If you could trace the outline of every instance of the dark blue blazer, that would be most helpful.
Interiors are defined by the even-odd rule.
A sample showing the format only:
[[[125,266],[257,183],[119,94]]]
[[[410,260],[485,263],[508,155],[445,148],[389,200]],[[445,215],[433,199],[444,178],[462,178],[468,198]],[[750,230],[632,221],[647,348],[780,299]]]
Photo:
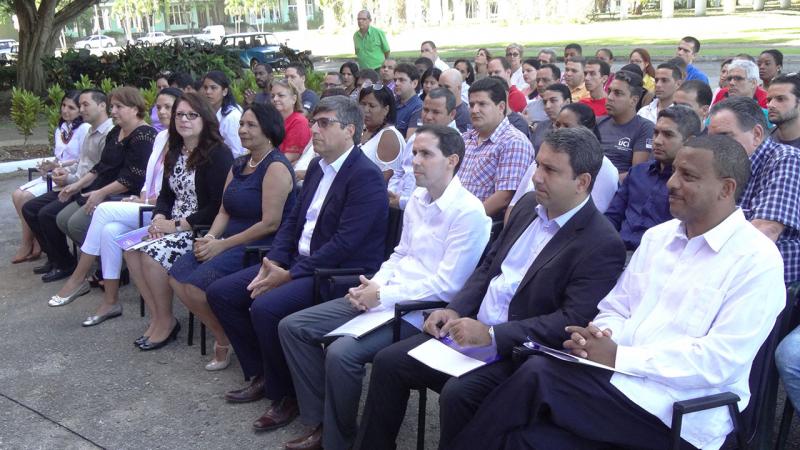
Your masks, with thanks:
[[[338,172],[322,205],[310,243],[310,257],[298,259],[298,247],[308,209],[323,175],[318,157],[311,161],[306,174],[302,190],[290,214],[282,223],[273,241],[268,258],[288,268],[293,279],[312,275],[316,268],[363,268],[370,272],[377,270],[383,260],[388,220],[388,195],[383,175],[377,166],[356,146],[351,151]]]

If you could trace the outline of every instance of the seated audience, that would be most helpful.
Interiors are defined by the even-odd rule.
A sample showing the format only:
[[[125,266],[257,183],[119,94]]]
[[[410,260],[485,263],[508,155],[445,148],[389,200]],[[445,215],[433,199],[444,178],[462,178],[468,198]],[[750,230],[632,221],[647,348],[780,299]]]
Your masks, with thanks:
[[[395,75],[395,70],[397,63],[395,59],[391,58],[386,58],[380,68],[379,71],[380,78],[383,85],[388,87],[392,92],[395,92],[395,83],[394,79]]]
[[[492,58],[491,54],[488,49],[484,48],[479,48],[476,53],[474,60],[475,77],[475,81],[485,78],[489,76],[488,67],[488,63]]]
[[[538,59],[541,65],[547,64],[551,64],[555,65],[557,61],[557,57],[556,52],[552,49],[546,48],[548,49],[541,49],[537,55],[537,59]]]
[[[505,50],[505,56],[511,67],[511,75],[509,84],[515,86],[520,91],[527,95],[526,91],[530,86],[524,79],[522,67],[522,63],[524,54],[524,49],[520,44],[512,43],[507,46]]]
[[[67,204],[56,216],[54,225],[51,217],[39,215],[39,224],[48,243],[49,258],[53,264],[52,270],[41,277],[46,283],[69,277],[75,268],[75,256],[70,254],[66,246],[65,235],[78,244],[83,244],[96,207],[113,195],[137,195],[141,190],[145,180],[147,162],[151,154],[156,134],[155,130],[144,122],[146,105],[138,89],[131,87],[120,87],[110,93],[111,114],[117,126],[108,133],[103,151],[99,161],[88,173],[74,183],[66,186],[59,192],[58,200]],[[62,299],[50,299],[49,306],[62,306]]]
[[[401,154],[402,164],[399,170],[395,171],[388,183],[389,199],[390,206],[404,210],[416,186],[413,164],[413,146],[416,136],[415,132],[406,142]],[[423,103],[422,115],[421,120],[423,125],[432,125],[447,126],[451,128],[457,128],[454,118],[456,112],[454,107],[457,97],[445,88],[436,88],[428,95]],[[447,69],[451,71],[455,69]]]
[[[544,120],[532,123],[530,127],[531,131],[531,142],[536,153],[544,140],[545,135],[555,128],[556,120],[564,105],[573,103],[569,89],[566,85],[559,83],[554,83],[541,91],[542,104],[547,118]]]
[[[169,87],[173,87],[182,90],[184,93],[189,92],[196,92],[193,86],[195,81],[189,73],[183,72],[177,72],[169,75]]]
[[[397,103],[396,107],[397,113],[395,126],[400,133],[406,138],[410,137],[414,132],[419,121],[420,113],[422,106],[422,101],[418,96],[416,92],[420,76],[415,66],[403,63],[397,65],[395,69],[394,89],[397,99]]]
[[[362,115],[356,103],[345,96],[333,96],[322,99],[313,113],[311,122],[315,151],[322,156],[310,164],[303,187],[292,211],[282,222],[266,258],[259,264],[234,273],[212,283],[206,291],[209,304],[232,344],[249,386],[226,393],[225,397],[229,402],[239,403],[255,401],[265,396],[272,401],[271,407],[252,424],[255,430],[271,430],[287,425],[299,413],[291,377],[278,337],[278,322],[288,315],[311,306],[314,298],[314,271],[318,268],[361,268],[368,272],[375,271],[382,261],[388,217],[388,203],[385,184],[379,169],[355,144],[359,142],[363,124]]]
[[[553,64],[543,63],[536,72],[536,90],[537,94],[534,98],[529,100],[525,112],[526,118],[529,123],[533,123],[547,120],[548,116],[545,111],[542,96],[546,88],[553,84],[557,83],[561,76],[561,72],[559,68]]]
[[[475,80],[475,72],[473,67],[469,60],[465,59],[460,59],[455,61],[453,68],[457,69],[460,73],[462,77],[462,83],[461,90],[463,103],[468,103],[468,89]]]
[[[692,138],[678,153],[674,163],[676,172],[669,182],[671,212],[676,218],[646,232],[628,267],[609,294],[598,305],[599,313],[592,322],[577,322],[560,332],[566,348],[577,356],[627,372],[631,375],[564,363],[545,356],[533,355],[481,403],[480,409],[448,448],[670,448],[673,402],[731,391],[746,405],[750,399],[749,379],[753,362],[785,304],[781,259],[773,244],[747,222],[741,210],[736,207],[736,199],[747,182],[749,161],[741,146],[726,136]],[[717,408],[683,416],[679,448],[719,448],[733,429],[728,408]]]
[[[352,61],[347,61],[341,65],[339,72],[342,78],[342,86],[345,90],[345,94],[354,99],[357,98],[357,87],[356,83],[359,70],[358,64]]]
[[[706,134],[706,122],[712,99],[712,93],[709,86],[699,80],[683,81],[673,95],[673,104],[676,105],[686,106],[693,110],[700,119],[701,123],[702,134]]]
[[[636,106],[642,94],[642,80],[638,75],[621,69],[616,74],[609,93],[606,108],[609,116],[598,122],[598,129],[601,139],[601,146],[605,154],[617,168],[620,174],[620,182],[624,179],[630,168],[649,159],[652,146],[652,140],[654,123],[637,115]]]
[[[688,139],[698,135],[700,131],[700,122],[695,113],[686,106],[673,106],[659,112],[653,133],[653,160],[632,167],[620,186],[605,214],[620,234],[628,250],[635,250],[639,245],[643,234],[649,229],[672,218],[669,208],[669,195],[667,183],[673,172],[673,162],[677,153],[684,145]]]
[[[318,96],[312,89],[307,89],[305,84],[306,80],[306,67],[301,63],[291,63],[287,65],[284,73],[285,75],[285,80],[294,86],[301,99],[301,104],[304,111],[307,114],[314,110],[319,100]]]
[[[321,86],[323,90],[328,89],[344,89],[344,79],[343,75],[339,72],[327,72],[322,81]]]
[[[363,115],[364,125],[364,130],[361,136],[360,150],[379,167],[387,183],[395,171],[401,170],[402,161],[401,150],[405,144],[404,137],[393,124],[396,119],[395,98],[388,88],[373,85],[361,91],[359,95],[359,105]]]
[[[607,157],[603,156],[602,164],[591,191],[591,198],[600,213],[604,213],[607,209],[618,188],[619,176],[615,167]],[[551,130],[563,128],[571,128],[584,127],[588,129],[599,139],[596,127],[596,120],[593,112],[589,106],[581,103],[568,103],[563,106],[558,114]],[[513,208],[522,197],[529,192],[535,191],[535,186],[533,182],[533,177],[538,165],[534,162],[524,174],[506,211],[503,222],[507,222]],[[568,92],[566,86],[559,84],[564,90]]]
[[[455,96],[455,123],[459,131],[463,133],[472,128],[472,124],[470,118],[470,110],[468,100],[468,93],[466,90],[462,91],[464,87],[461,74],[455,69],[449,69],[441,73],[439,80],[439,86],[448,90]],[[467,101],[463,100],[465,93],[467,96]]]
[[[728,66],[726,78],[728,83],[726,87],[721,89],[714,98],[712,105],[730,97],[742,97],[755,99],[762,108],[767,108],[767,92],[760,86],[759,69],[755,62],[737,57],[735,57]]]
[[[439,87],[439,78],[442,72],[439,68],[431,67],[421,74],[420,80],[421,90],[419,96],[422,101],[429,91]]]
[[[451,68],[439,57],[437,48],[433,41],[427,40],[429,41],[425,41],[421,44],[420,55],[427,58],[433,62],[433,66],[443,71]]]
[[[638,115],[655,123],[658,117],[659,112],[673,105],[675,92],[680,87],[683,77],[683,73],[679,67],[671,63],[667,62],[657,66],[655,80],[655,99],[650,103],[638,110]]]
[[[612,50],[608,48],[599,48],[595,54],[595,58],[608,64],[611,69],[614,63],[614,56]],[[615,73],[611,72],[604,86],[604,88],[607,92],[610,87],[611,81],[612,83]]]
[[[501,78],[506,83],[508,92],[508,107],[511,111],[519,113],[523,111],[527,104],[527,100],[524,94],[515,86],[511,82],[511,66],[505,58],[497,57],[490,60],[488,66],[489,75]]]
[[[781,71],[783,63],[783,53],[776,49],[770,49],[762,52],[759,56],[757,62],[759,69],[759,76],[763,84],[763,89],[768,89],[774,79],[781,74]]]
[[[158,92],[168,87],[170,87],[169,78],[171,74],[169,71],[165,71],[156,75],[155,83],[157,91]],[[161,123],[159,119],[158,112],[154,104],[150,112],[150,123],[153,128],[159,133],[164,130],[169,127]]]
[[[250,89],[245,90],[244,95],[244,101],[245,105],[249,106],[256,103],[264,105],[271,104],[271,87],[273,78],[271,65],[264,63],[256,63],[253,68],[253,73],[256,84],[260,90],[260,92],[256,92]]]
[[[272,83],[272,104],[278,111],[283,118],[285,134],[278,148],[292,164],[299,159],[304,149],[311,139],[311,134],[308,121],[303,112],[303,107],[301,103],[301,99],[294,85],[284,80],[278,80]]]
[[[573,101],[577,102],[586,98],[590,98],[590,93],[586,87],[585,82],[585,60],[579,57],[576,57],[565,60],[565,67],[563,75],[564,83],[569,87]]]
[[[433,63],[428,57],[422,56],[414,60],[414,65],[417,69],[420,74],[422,74],[428,70],[434,67]],[[418,89],[419,90],[421,89],[421,85]]]
[[[597,118],[601,118],[607,114],[605,106],[607,98],[605,86],[610,76],[610,66],[605,62],[595,58],[592,58],[587,60],[584,66],[584,84],[590,96],[578,100],[581,103],[587,104],[592,110]]]
[[[783,257],[785,272],[785,281],[787,285],[800,280],[800,200],[800,149],[777,142],[767,135],[766,120],[759,105],[751,98],[733,97],[712,106],[709,128],[709,134],[721,134],[731,136],[741,144],[749,156],[752,168],[752,175],[738,203],[748,220],[774,242]]]
[[[33,270],[35,274],[45,274],[51,270],[56,263],[65,269],[71,266],[72,261],[65,235],[58,229],[56,218],[58,213],[71,203],[72,195],[60,200],[61,190],[53,190],[27,201],[22,208],[22,214],[26,224],[30,229],[39,248],[47,254],[47,261]],[[106,144],[106,136],[114,126],[111,118],[108,117],[107,96],[101,91],[94,89],[81,91],[79,101],[81,118],[91,126],[80,148],[78,163],[64,168],[54,168],[52,172],[53,185],[63,188],[80,180],[99,162],[101,154]]]
[[[594,135],[585,128],[556,130],[548,135],[536,158],[540,168],[534,176],[537,191],[523,197],[500,236],[481,263],[445,309],[434,310],[424,323],[424,332],[391,345],[378,352],[374,359],[366,404],[355,448],[393,448],[405,411],[410,389],[427,387],[439,392],[440,430],[440,447],[447,447],[490,392],[514,372],[511,350],[531,337],[546,345],[556,346],[564,340],[564,327],[573,323],[585,323],[596,314],[598,301],[611,289],[622,270],[625,258],[624,246],[616,232],[597,210],[588,196],[601,165],[602,152]],[[439,339],[447,335],[461,347],[489,347],[500,359],[459,377],[454,377],[430,368],[406,353],[431,338]]]
[[[294,176],[290,162],[276,147],[280,145],[285,135],[280,114],[273,106],[254,105],[243,112],[239,133],[242,143],[250,153],[235,160],[225,182],[221,206],[207,233],[195,240],[193,250],[178,258],[169,271],[169,284],[178,297],[195,316],[204,323],[215,337],[214,358],[204,367],[210,371],[225,369],[230,363],[232,350],[228,339],[218,320],[208,306],[205,291],[214,281],[241,269],[246,245],[269,245],[283,218],[289,215],[294,203]]]
[[[655,88],[655,69],[652,64],[649,52],[643,48],[636,48],[630,52],[628,62],[639,67],[643,75],[643,86],[645,90],[653,92]]]
[[[46,175],[57,170],[61,171],[78,163],[83,142],[92,126],[84,121],[80,113],[79,101],[80,91],[70,91],[61,98],[59,120],[55,131],[53,148],[55,159],[51,160],[42,160],[37,166],[39,172],[34,179],[12,192],[12,200],[22,227],[22,237],[21,244],[11,262],[13,264],[36,260],[41,256],[41,247],[23,216],[22,209],[26,202],[47,192]]]
[[[800,148],[800,75],[796,74],[792,75],[780,75],[773,79],[768,90],[768,120],[776,126],[771,136],[775,141],[798,148]]]
[[[225,144],[231,150],[233,158],[243,155],[245,151],[241,144],[238,134],[239,122],[241,118],[242,108],[237,104],[230,86],[230,82],[225,74],[222,71],[214,70],[207,73],[202,80],[202,88],[204,96],[210,104],[213,110],[216,111],[216,117],[219,124],[219,133],[222,137]]]
[[[506,116],[506,92],[501,80],[492,78],[478,81],[470,87],[470,105],[472,122],[474,128],[463,135],[466,147],[464,160],[459,173],[459,177],[465,187],[483,202],[487,215],[491,217],[501,216],[511,199],[521,177],[533,160],[534,153],[529,140],[510,123]]]
[[[541,65],[537,59],[532,58],[524,60],[521,67],[522,73],[522,77],[525,84],[525,88],[520,90],[529,102],[537,97],[538,92],[536,88],[536,81],[537,71]]]
[[[457,130],[445,126],[423,125],[415,134],[413,163],[418,186],[405,209],[401,240],[391,256],[371,279],[362,276],[360,286],[352,288],[345,297],[323,303],[286,317],[279,323],[279,335],[297,392],[301,420],[309,429],[300,437],[286,444],[286,448],[317,448],[344,449],[352,447],[357,430],[357,415],[366,363],[371,362],[377,352],[392,343],[392,325],[386,325],[358,338],[344,336],[338,338],[323,351],[320,345],[326,334],[364,312],[392,310],[395,303],[403,301],[449,301],[461,288],[478,263],[489,236],[491,222],[484,212],[481,202],[461,186],[456,173],[464,152],[464,142]],[[404,317],[401,328],[403,338],[418,333],[422,323],[422,315],[420,311]]]
[[[709,83],[708,77],[700,70],[692,64],[700,50],[700,41],[691,36],[685,36],[679,43],[676,52],[676,56],[684,60],[687,65],[685,81],[697,79],[708,85]]]
[[[168,272],[178,258],[192,250],[192,226],[211,223],[220,206],[225,180],[233,159],[230,151],[224,143],[218,131],[219,127],[211,105],[198,95],[190,93],[182,96],[173,106],[168,143],[168,149],[164,159],[164,179],[148,230],[150,239],[158,239],[135,250],[125,251],[124,256],[132,279],[150,312],[151,319],[148,328],[135,342],[138,348],[144,351],[156,350],[166,345],[177,337],[180,326],[172,311],[173,292],[170,286]]]
[[[172,108],[176,100],[182,96],[183,92],[176,88],[165,88],[157,96],[155,105],[160,116],[159,121],[167,128],[156,135],[147,165],[145,180],[139,196],[130,196],[122,201],[106,202],[101,203],[93,214],[91,220],[75,271],[52,299],[52,303],[67,303],[79,293],[89,291],[89,283],[85,281],[98,257],[102,255],[101,262],[104,295],[102,302],[93,315],[81,322],[83,326],[93,326],[122,314],[122,307],[118,297],[123,257],[121,248],[115,241],[116,237],[140,227],[140,205],[155,205],[163,177],[163,162],[168,140]]]

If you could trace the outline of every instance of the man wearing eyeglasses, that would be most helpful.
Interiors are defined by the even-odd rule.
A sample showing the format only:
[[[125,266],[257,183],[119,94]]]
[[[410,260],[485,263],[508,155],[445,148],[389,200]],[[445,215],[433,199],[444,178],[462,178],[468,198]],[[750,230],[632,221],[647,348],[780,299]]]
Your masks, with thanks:
[[[371,16],[368,10],[362,10],[357,14],[358,29],[353,36],[354,47],[358,62],[360,68],[369,68],[378,71],[385,59],[389,57],[390,49],[387,39],[383,31],[377,28],[371,26]]]
[[[310,120],[314,150],[321,156],[310,163],[304,181],[304,186],[290,214],[284,218],[267,255],[259,265],[255,265],[220,279],[207,288],[208,302],[231,340],[249,386],[224,394],[227,401],[234,403],[252,402],[267,396],[272,402],[271,406],[252,426],[257,431],[277,429],[290,423],[298,413],[291,376],[278,337],[278,323],[282,318],[312,305],[314,298],[314,271],[319,268],[362,268],[367,272],[374,272],[383,261],[385,237],[388,220],[388,201],[383,176],[379,169],[358,147],[363,126],[363,116],[356,102],[342,95],[321,99]]]
[[[753,62],[746,59],[735,58],[728,66],[726,78],[728,85],[719,91],[715,97],[713,104],[718,103],[723,100],[730,97],[739,97],[752,98],[757,101],[760,106],[765,109],[765,115],[767,115],[766,109],[767,105],[767,94],[765,90],[759,86],[760,79],[757,65]]]
[[[514,85],[521,91],[528,88],[530,86],[524,80],[522,70],[522,63],[524,48],[519,44],[513,43],[506,46],[506,59],[511,66],[512,73],[510,79],[510,84]]]

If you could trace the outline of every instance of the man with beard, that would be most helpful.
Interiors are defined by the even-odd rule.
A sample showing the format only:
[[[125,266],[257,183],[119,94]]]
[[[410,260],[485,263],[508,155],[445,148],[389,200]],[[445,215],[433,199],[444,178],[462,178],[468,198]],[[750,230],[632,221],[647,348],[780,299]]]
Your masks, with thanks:
[[[772,138],[781,143],[795,147],[800,148],[800,75],[780,75],[773,80],[768,89],[768,117],[770,122],[777,126],[772,134]]]
[[[257,103],[266,105],[271,103],[271,95],[272,69],[270,65],[266,63],[258,63],[253,67],[253,72],[257,86],[262,90],[257,93],[251,89],[247,89],[244,94],[245,105],[251,105]]]

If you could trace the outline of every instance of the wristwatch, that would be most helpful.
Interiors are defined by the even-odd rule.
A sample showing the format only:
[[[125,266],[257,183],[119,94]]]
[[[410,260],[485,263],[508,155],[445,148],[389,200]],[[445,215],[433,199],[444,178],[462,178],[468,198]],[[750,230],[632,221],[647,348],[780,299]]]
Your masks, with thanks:
[[[181,225],[181,219],[178,219],[174,221],[177,233],[183,231]]]

